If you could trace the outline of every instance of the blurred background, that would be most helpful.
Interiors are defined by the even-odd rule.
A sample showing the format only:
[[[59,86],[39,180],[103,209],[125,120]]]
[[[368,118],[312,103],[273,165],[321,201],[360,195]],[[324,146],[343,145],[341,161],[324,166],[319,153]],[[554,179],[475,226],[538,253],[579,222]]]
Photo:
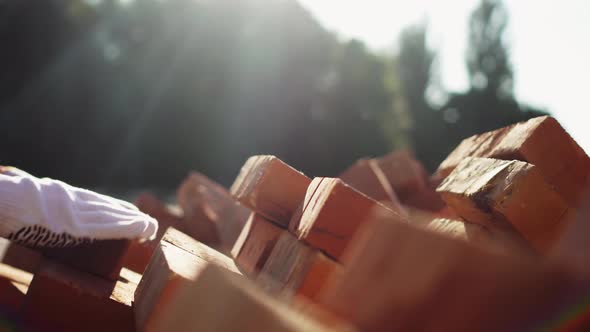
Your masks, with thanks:
[[[465,137],[547,113],[556,116],[586,150],[590,145],[590,135],[586,129],[585,79],[590,73],[589,60],[590,4],[587,0],[536,1],[460,0],[455,1],[285,0],[0,0],[0,164],[14,165],[40,176],[56,177],[76,185],[118,193],[140,188],[172,192],[189,170],[197,170],[229,186],[247,157],[254,154],[274,154],[310,176],[334,176],[360,157],[382,155],[394,149],[411,148],[431,171]]]

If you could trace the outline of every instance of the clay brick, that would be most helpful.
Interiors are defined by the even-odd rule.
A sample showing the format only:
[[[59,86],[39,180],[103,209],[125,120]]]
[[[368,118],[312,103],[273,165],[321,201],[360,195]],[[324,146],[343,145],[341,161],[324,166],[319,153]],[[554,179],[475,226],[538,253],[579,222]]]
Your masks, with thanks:
[[[0,263],[0,317],[4,314],[15,320],[18,320],[21,308],[30,283],[33,277],[31,273],[12,267],[12,266]]]
[[[243,204],[266,218],[286,227],[293,214],[297,209],[304,198],[308,186],[311,180],[302,173],[294,169],[276,157],[267,155],[251,156],[245,163],[230,190],[231,194]]]
[[[468,222],[443,218],[435,218],[425,225],[425,228],[440,234],[463,240],[477,246],[481,246],[488,249],[508,254],[515,254],[534,255],[534,252],[528,243],[517,233],[510,231],[505,231],[497,228],[489,229],[482,225]]]
[[[320,291],[325,285],[328,280],[340,272],[341,266],[333,260],[318,251],[311,248],[299,241],[291,234],[284,231],[274,247],[270,255],[261,271],[257,280],[262,287],[273,293],[282,295],[288,298],[292,298],[296,296],[303,296],[311,300],[315,300]]]
[[[181,228],[184,226],[182,209],[175,205],[168,205],[161,201],[155,196],[148,192],[142,192],[137,198],[134,203],[138,208],[141,211],[149,215],[158,221],[158,230],[156,236],[159,240],[169,227],[174,227]],[[160,241],[156,241],[157,244]]]
[[[579,274],[590,281],[590,265],[587,263],[590,262],[590,222],[590,191],[584,197],[579,208],[572,211],[572,221],[565,230],[557,242],[550,255],[552,258],[565,263],[571,267]]]
[[[492,131],[472,136],[463,140],[447,157],[438,167],[435,178],[441,181],[449,175],[461,161],[468,157],[480,157],[497,158],[492,153],[496,145],[503,139],[513,126],[508,126]]]
[[[212,247],[217,248],[225,252],[229,252],[237,239],[251,211],[247,208],[235,200],[225,188],[203,175],[197,172],[192,172],[182,183],[177,192],[177,199],[184,213],[186,228],[185,232],[200,241]],[[212,241],[207,241],[207,238],[214,238],[217,244]],[[202,234],[212,234],[208,236],[199,236]]]
[[[414,158],[413,153],[408,150],[399,150],[390,153],[376,160],[380,168],[388,180],[391,186],[402,202],[408,196],[412,193],[421,190],[427,186],[427,173],[423,166]]]
[[[428,185],[428,186],[422,188],[415,192],[410,193],[404,198],[402,202],[404,206],[410,207],[421,210],[439,213],[443,213],[443,212],[447,206],[442,198],[436,191],[436,187]]]
[[[138,242],[140,241],[131,241],[131,242],[124,256],[122,266],[131,270],[137,273],[143,273],[149,262],[152,256],[156,246],[156,242],[154,241]]]
[[[183,286],[197,279],[200,273],[210,264],[214,264],[235,273],[239,273],[232,259],[198,242],[192,243],[190,251],[179,247],[163,239],[160,243],[143,275],[135,293],[134,309],[137,328],[142,331],[153,329],[153,324],[159,320],[160,314],[169,304],[174,302],[179,294],[178,290]]]
[[[387,178],[374,159],[360,159],[339,175],[340,179],[352,187],[375,200],[380,202],[386,205],[391,204],[394,206],[400,206],[398,199]]]
[[[574,303],[588,296],[588,285],[580,284],[564,271],[540,259],[501,255],[404,223],[374,218],[360,231],[346,256],[343,275],[325,288],[320,300],[324,307],[344,319],[349,320],[364,331],[527,331],[560,315]]]
[[[504,229],[514,228],[537,250],[542,253],[547,253],[562,233],[568,222],[567,217],[568,207],[561,197],[547,184],[536,166],[521,161],[508,161],[484,158],[468,158],[462,162],[456,168],[437,189],[450,207],[460,216],[467,221]]]
[[[565,200],[571,206],[576,206],[587,188],[590,174],[590,159],[584,151],[554,118],[547,116],[539,117],[488,133],[468,138],[458,146],[440,166],[438,172],[440,176],[447,176],[466,156],[485,157],[509,160],[515,159],[533,164],[538,168],[545,178]]]
[[[124,260],[126,253],[131,241],[127,240],[101,240],[90,243],[77,245],[73,247],[59,248],[43,248],[39,250],[46,257],[54,261],[67,265],[76,269],[96,275],[113,281],[118,279]]]
[[[413,153],[408,150],[399,150],[377,159],[378,166],[382,170],[396,194],[400,202],[405,206],[427,211],[437,212],[445,208],[444,202],[435,191],[436,184],[432,183],[425,168],[419,161],[415,159]]]
[[[12,242],[8,240],[0,238],[0,252],[1,262],[16,268],[32,273],[34,273],[40,264],[43,256],[38,252],[34,250]]]
[[[256,331],[260,332],[281,331],[299,332],[316,331],[355,331],[351,327],[343,323],[338,325],[326,326],[311,317],[295,311],[283,303],[270,297],[245,278],[231,273],[226,270],[210,265],[205,268],[195,281],[187,285],[180,291],[177,299],[162,311],[162,317],[156,325],[155,331]]]
[[[257,275],[266,262],[275,244],[284,230],[278,226],[253,212],[252,212],[246,223],[231,252],[231,254],[241,271],[248,275],[253,276]]]
[[[491,235],[488,229],[481,225],[480,224],[466,223],[462,221],[442,218],[435,218],[426,225],[426,229],[428,229],[441,234],[447,235],[451,237],[468,241],[468,240],[483,241],[487,241]]]
[[[106,280],[90,274],[78,271],[57,263],[46,260],[42,263],[30,284],[22,311],[23,319],[29,330],[61,331],[135,331],[131,304],[136,284],[131,279],[137,280],[138,276],[127,270],[122,270],[120,281],[115,282]],[[136,275],[132,278],[123,278],[123,274]]]
[[[339,261],[343,252],[356,232],[370,214],[378,210],[394,219],[405,218],[402,214],[390,209],[352,188],[339,179],[331,178],[315,178],[310,185],[304,202],[298,214],[294,215],[288,229],[301,240],[313,247],[321,250],[329,256]]]
[[[123,266],[138,273],[143,273],[151,257],[164,233],[171,227],[182,227],[186,225],[183,219],[182,211],[174,206],[165,204],[149,192],[144,192],[136,199],[135,203],[142,212],[146,213],[154,218],[158,221],[158,231],[154,240],[148,241],[132,240],[123,259]]]

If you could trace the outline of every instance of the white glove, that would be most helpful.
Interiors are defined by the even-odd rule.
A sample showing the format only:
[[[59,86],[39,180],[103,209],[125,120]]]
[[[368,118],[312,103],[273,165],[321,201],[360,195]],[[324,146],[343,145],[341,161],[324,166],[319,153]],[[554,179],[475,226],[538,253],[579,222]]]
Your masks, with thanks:
[[[71,186],[63,182],[47,178],[38,178],[18,169],[10,167],[1,167],[0,172],[0,237],[4,237],[19,243],[36,247],[60,247],[73,245],[94,240],[121,239],[154,239],[159,225],[155,219],[138,210],[133,204],[87,190]]]

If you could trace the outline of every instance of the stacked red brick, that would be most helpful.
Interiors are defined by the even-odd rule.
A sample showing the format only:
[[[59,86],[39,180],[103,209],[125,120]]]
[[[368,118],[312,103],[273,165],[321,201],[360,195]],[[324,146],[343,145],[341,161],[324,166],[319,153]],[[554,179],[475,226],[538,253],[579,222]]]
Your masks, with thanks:
[[[177,198],[183,213],[174,214],[154,199],[144,197],[138,204],[164,224],[157,240],[147,246],[129,242],[118,248],[109,243],[59,255],[40,253],[12,245],[13,253],[3,260],[14,266],[0,265],[0,311],[7,307],[31,330],[210,331],[393,331],[516,331],[536,329],[583,330],[589,323],[583,320],[558,320],[590,296],[590,285],[582,269],[571,270],[562,263],[584,264],[582,259],[570,255],[585,250],[590,228],[585,226],[586,208],[581,208],[590,170],[590,159],[553,118],[543,117],[464,140],[442,165],[432,179],[408,151],[395,152],[380,158],[359,160],[337,178],[318,177],[310,179],[274,156],[256,156],[249,158],[229,191],[198,172],[190,175],[179,188]],[[123,268],[132,260],[141,276]],[[106,246],[114,253],[106,260],[99,254]],[[95,262],[83,259],[97,256]]]

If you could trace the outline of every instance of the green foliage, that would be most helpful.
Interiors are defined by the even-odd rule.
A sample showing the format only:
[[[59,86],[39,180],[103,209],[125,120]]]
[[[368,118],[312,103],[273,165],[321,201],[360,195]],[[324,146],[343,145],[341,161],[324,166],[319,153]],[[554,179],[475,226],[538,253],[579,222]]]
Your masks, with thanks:
[[[3,40],[0,83],[5,89],[0,92],[0,145],[5,163],[13,164],[41,175],[53,176],[82,185],[174,187],[190,169],[197,169],[226,184],[234,178],[243,162],[249,155],[261,153],[275,154],[311,175],[335,175],[358,157],[386,153],[389,146],[384,134],[382,119],[396,122],[396,114],[392,111],[395,95],[392,72],[383,59],[371,53],[358,41],[341,43],[295,1],[227,0],[205,1],[183,0],[138,0],[123,4],[114,0],[104,1],[60,0],[9,0],[2,3],[0,35],[9,37]],[[388,135],[403,136],[391,125]]]
[[[439,116],[426,100],[426,91],[430,83],[432,72],[432,65],[436,54],[427,47],[426,24],[419,24],[407,28],[400,34],[400,51],[398,57],[399,67],[398,71],[404,96],[406,101],[407,112],[411,114],[412,121],[409,132],[417,157],[430,166],[437,162],[437,143],[432,142],[441,134],[442,123]]]
[[[512,94],[512,87],[513,75],[511,65],[509,61],[509,53],[507,48],[503,39],[508,19],[508,14],[504,6],[500,0],[482,0],[479,6],[475,9],[470,18],[469,25],[469,42],[467,54],[467,66],[472,89],[477,90],[485,90],[491,93],[495,93],[500,97],[510,97]]]

